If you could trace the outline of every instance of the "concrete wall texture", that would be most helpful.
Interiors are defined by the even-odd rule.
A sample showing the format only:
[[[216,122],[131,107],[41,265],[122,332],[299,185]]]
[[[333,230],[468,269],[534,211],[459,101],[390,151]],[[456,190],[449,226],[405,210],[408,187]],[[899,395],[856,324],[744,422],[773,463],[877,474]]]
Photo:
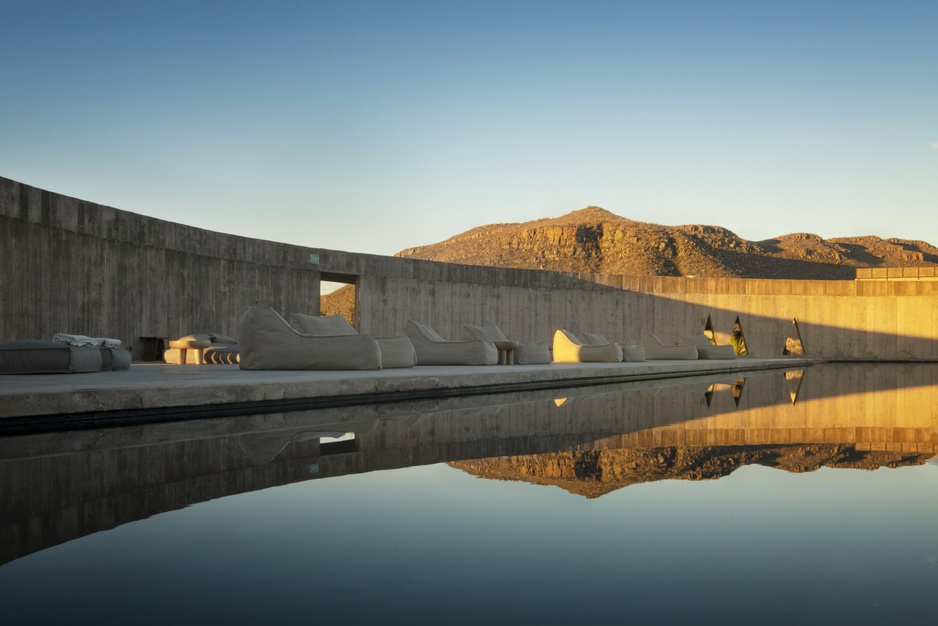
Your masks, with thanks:
[[[459,339],[462,324],[499,325],[512,339],[550,342],[556,328],[600,333],[622,344],[638,344],[645,330],[672,341],[682,334],[701,334],[709,318],[718,343],[726,343],[738,317],[751,356],[781,356],[795,321],[807,356],[835,360],[938,360],[938,280],[898,280],[887,272],[880,281],[873,272],[856,281],[815,281],[609,276],[467,266],[302,247],[218,233],[172,223],[64,196],[0,177],[0,341],[47,338],[59,332],[115,337],[134,347],[135,358],[141,357],[144,337],[173,338],[203,330],[233,335],[243,308],[258,299],[283,312],[319,313],[320,279],[355,281],[359,332],[380,336],[400,335],[408,318],[427,321],[446,338]]]

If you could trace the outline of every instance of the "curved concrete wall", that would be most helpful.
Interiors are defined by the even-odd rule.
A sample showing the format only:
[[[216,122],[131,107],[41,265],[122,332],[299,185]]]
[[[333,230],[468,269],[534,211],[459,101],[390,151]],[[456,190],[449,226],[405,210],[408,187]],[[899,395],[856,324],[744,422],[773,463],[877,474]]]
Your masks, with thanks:
[[[281,309],[318,309],[319,271],[308,261],[315,250],[212,232],[151,218],[63,196],[0,178],[0,342],[21,339],[49,339],[58,332],[117,338],[134,347],[135,358],[140,357],[143,337],[174,338],[202,330],[233,335],[243,308],[258,299]]]
[[[0,341],[50,337],[59,331],[117,338],[133,346],[139,359],[143,337],[171,338],[203,330],[233,334],[243,308],[255,300],[266,301],[282,312],[318,313],[320,278],[346,277],[357,284],[358,330],[378,336],[401,335],[407,318],[426,320],[447,338],[459,338],[462,324],[498,324],[509,336],[524,341],[550,341],[556,328],[603,333],[610,339],[625,344],[638,343],[644,330],[669,338],[702,332],[709,317],[719,343],[726,343],[738,317],[752,356],[780,356],[795,318],[807,356],[832,359],[938,360],[938,281],[812,281],[602,276],[458,265],[294,246],[218,233],[167,222],[63,196],[0,177]]]

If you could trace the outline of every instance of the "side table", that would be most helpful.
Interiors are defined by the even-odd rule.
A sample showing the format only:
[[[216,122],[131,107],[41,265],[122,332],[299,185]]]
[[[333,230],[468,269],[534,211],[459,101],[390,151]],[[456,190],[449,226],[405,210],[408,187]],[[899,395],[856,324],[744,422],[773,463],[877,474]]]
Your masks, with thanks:
[[[196,364],[203,364],[203,359],[204,349],[211,347],[211,340],[197,340],[180,339],[169,341],[169,348],[180,350],[180,359],[179,364],[183,365],[187,364],[187,350],[192,349],[196,350]]]
[[[498,363],[501,365],[510,365],[514,364],[515,354],[515,350],[521,345],[516,341],[495,341],[494,344],[498,351]]]

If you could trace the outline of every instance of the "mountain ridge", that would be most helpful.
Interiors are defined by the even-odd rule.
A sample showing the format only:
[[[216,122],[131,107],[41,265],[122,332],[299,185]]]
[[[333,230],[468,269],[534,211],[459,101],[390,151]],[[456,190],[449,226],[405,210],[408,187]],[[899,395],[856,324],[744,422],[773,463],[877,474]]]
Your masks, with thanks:
[[[553,218],[544,218],[522,223],[499,223],[479,226],[434,244],[410,248],[397,253],[398,257],[511,268],[588,272],[602,274],[839,280],[854,279],[856,268],[938,265],[938,248],[924,241],[882,238],[872,235],[824,239],[812,233],[798,232],[759,241],[745,240],[723,226],[700,224],[670,226],[631,220],[594,205]]]

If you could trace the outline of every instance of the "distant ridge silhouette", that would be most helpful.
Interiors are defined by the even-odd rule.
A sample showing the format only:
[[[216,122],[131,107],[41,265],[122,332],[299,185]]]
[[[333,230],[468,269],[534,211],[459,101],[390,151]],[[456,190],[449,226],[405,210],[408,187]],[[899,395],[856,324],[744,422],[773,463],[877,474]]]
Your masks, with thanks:
[[[826,239],[807,233],[794,233],[762,241],[747,241],[722,226],[698,225],[667,226],[630,220],[593,205],[556,218],[548,218],[522,223],[491,224],[475,228],[438,243],[404,250],[396,256],[437,261],[500,267],[588,272],[604,274],[834,280],[854,279],[856,268],[938,265],[938,248],[926,242],[864,236]]]

